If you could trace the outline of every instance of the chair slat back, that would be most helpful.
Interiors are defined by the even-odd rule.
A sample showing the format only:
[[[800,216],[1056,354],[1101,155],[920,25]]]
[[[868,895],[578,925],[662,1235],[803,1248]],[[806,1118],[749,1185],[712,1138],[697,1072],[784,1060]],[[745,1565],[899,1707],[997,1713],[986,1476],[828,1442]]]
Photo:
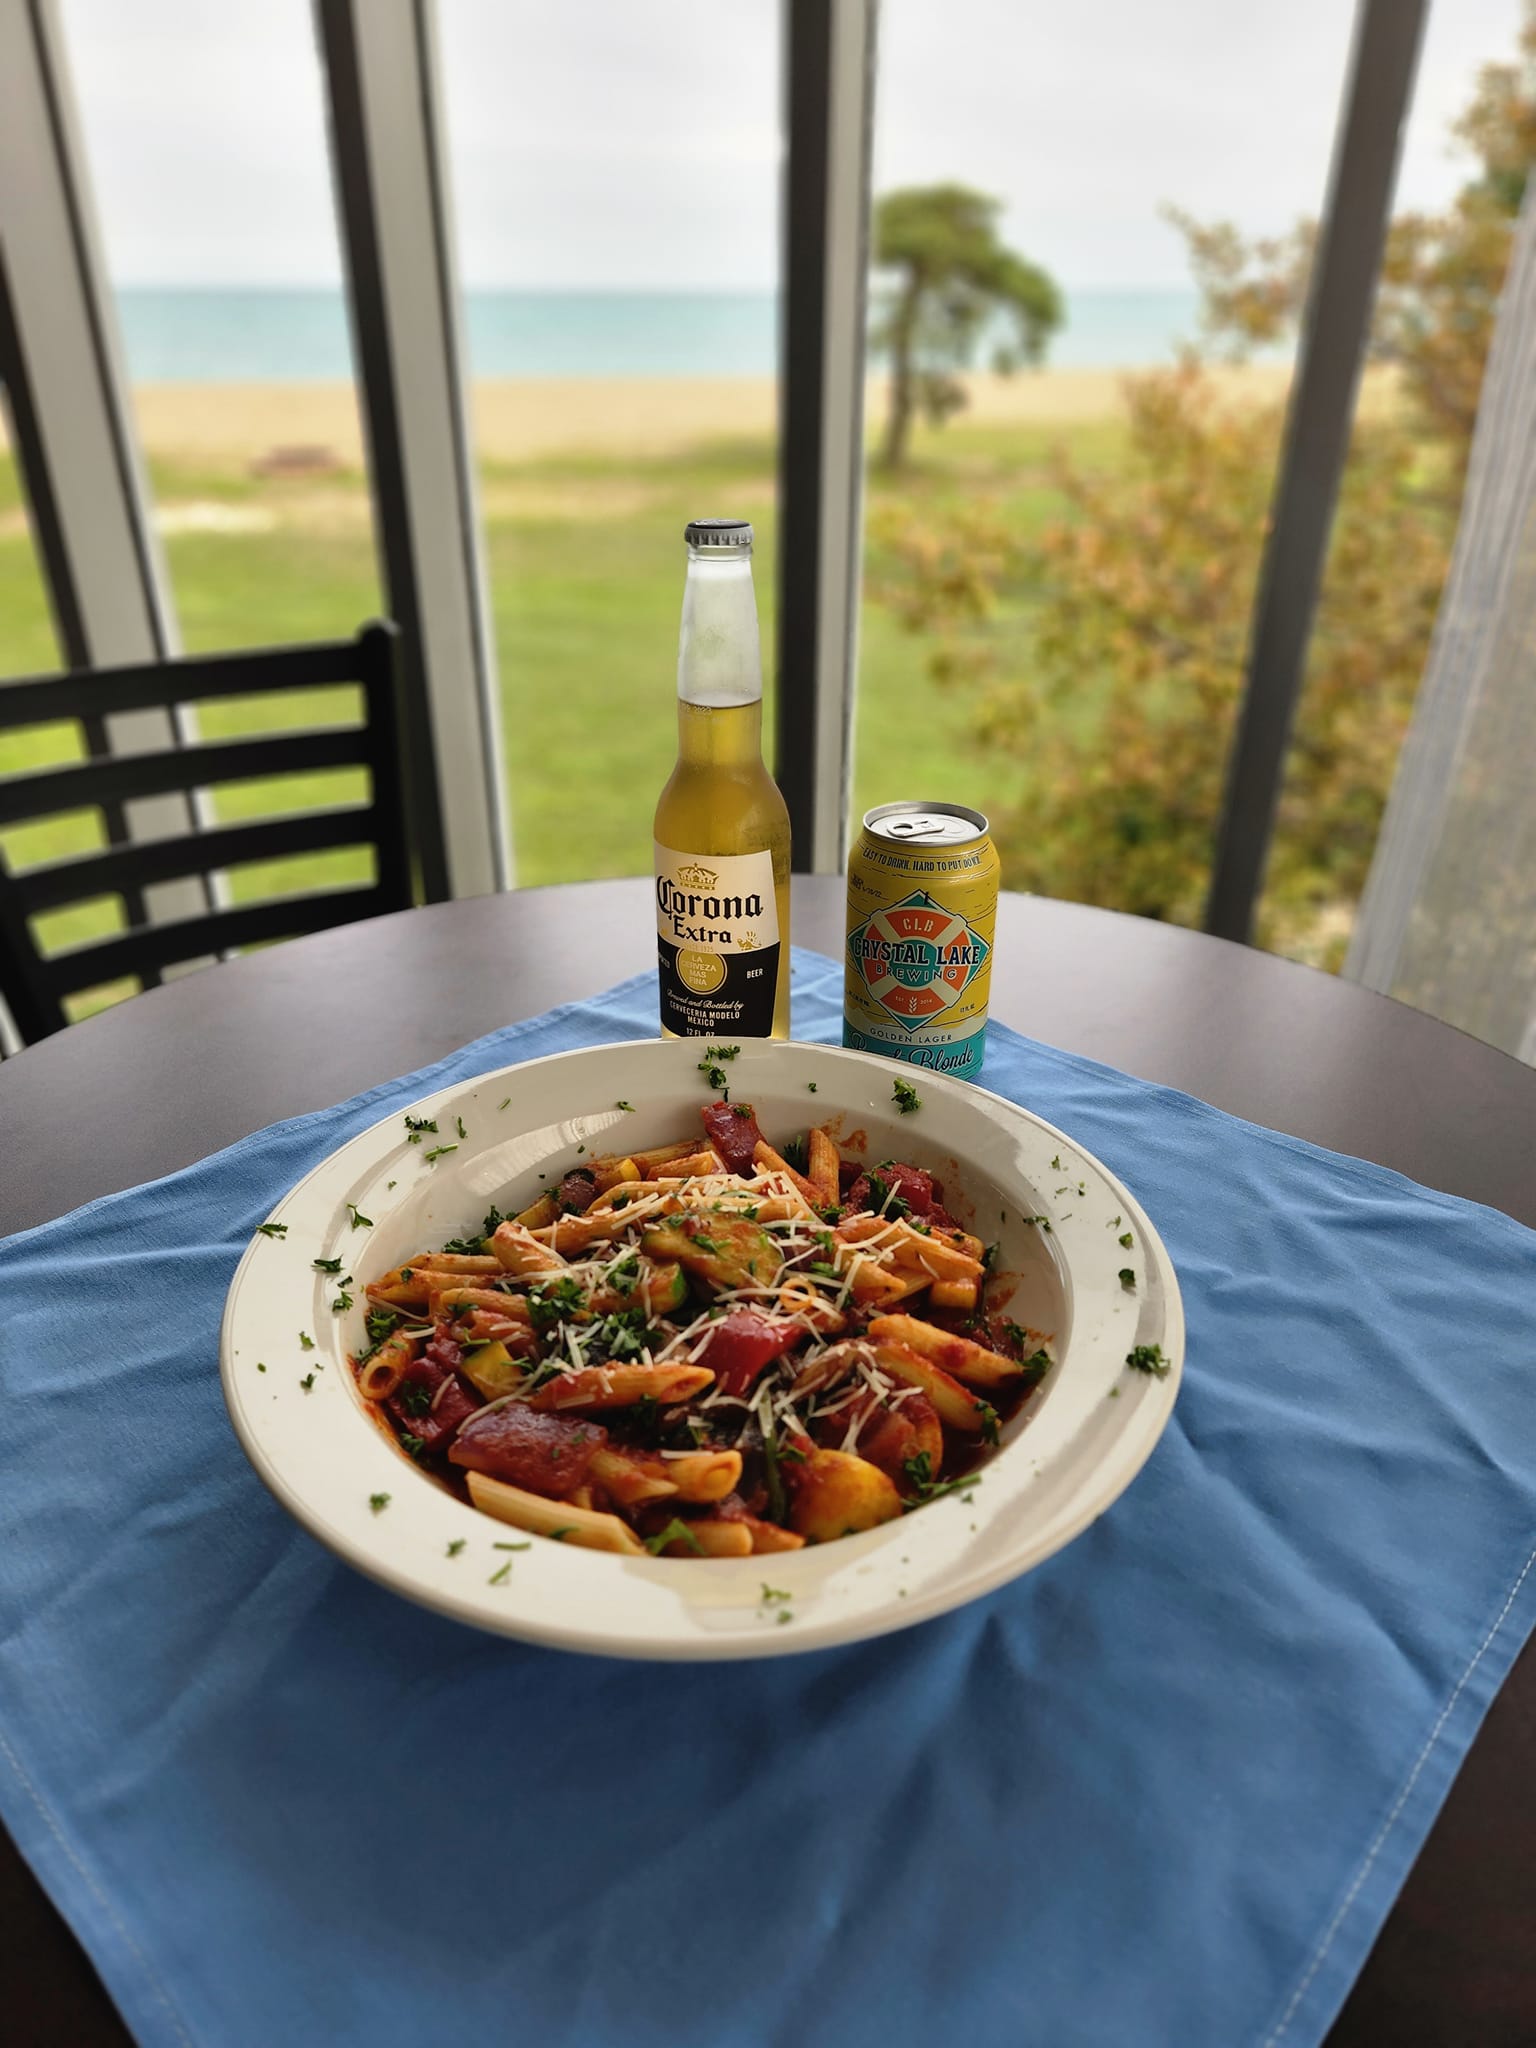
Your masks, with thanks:
[[[263,943],[410,906],[413,858],[401,762],[396,628],[374,622],[351,639],[0,683],[0,732],[78,719],[90,734],[109,712],[194,705],[222,698],[258,698],[346,683],[361,689],[363,723],[209,740],[147,754],[106,755],[0,779],[0,828],[99,805],[109,815],[142,796],[200,792],[253,779],[347,767],[366,769],[370,784],[367,800],[228,823],[170,838],[129,840],[13,874],[0,856],[0,991],[24,1040],[33,1041],[64,1026],[66,998],[127,975],[151,984],[169,967],[248,944]],[[156,923],[140,920],[111,936],[44,956],[30,922],[41,913],[112,894],[136,904],[147,886],[191,877],[209,883],[207,913]],[[229,868],[346,847],[371,848],[375,871],[372,883],[252,903],[216,902],[210,878]]]

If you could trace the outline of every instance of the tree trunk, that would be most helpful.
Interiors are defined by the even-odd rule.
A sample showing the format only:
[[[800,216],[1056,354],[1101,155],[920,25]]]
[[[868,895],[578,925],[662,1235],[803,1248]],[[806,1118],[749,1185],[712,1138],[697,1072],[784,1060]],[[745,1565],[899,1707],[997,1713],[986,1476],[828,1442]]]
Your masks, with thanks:
[[[917,280],[913,279],[907,284],[891,330],[891,374],[889,408],[881,460],[884,468],[896,470],[904,466],[915,403],[912,352],[919,288]]]

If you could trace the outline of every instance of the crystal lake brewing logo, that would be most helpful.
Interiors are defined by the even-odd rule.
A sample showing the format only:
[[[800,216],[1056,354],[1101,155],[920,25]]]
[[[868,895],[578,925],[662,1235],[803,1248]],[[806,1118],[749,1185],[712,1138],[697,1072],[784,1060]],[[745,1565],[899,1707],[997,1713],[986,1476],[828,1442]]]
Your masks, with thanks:
[[[875,911],[849,934],[848,945],[871,997],[894,1019],[912,1030],[929,1023],[953,1006],[982,968],[992,949],[968,921],[920,891],[893,905]]]

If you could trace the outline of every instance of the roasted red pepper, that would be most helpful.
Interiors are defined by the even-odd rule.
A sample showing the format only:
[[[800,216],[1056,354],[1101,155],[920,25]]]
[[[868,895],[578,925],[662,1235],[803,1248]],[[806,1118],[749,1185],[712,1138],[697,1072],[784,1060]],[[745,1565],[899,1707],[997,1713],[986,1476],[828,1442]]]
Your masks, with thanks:
[[[794,1322],[771,1318],[749,1309],[733,1309],[712,1325],[708,1343],[696,1361],[715,1372],[717,1385],[731,1396],[743,1397],[766,1364],[785,1353],[805,1332]]]
[[[460,1432],[449,1453],[451,1462],[549,1497],[566,1497],[584,1482],[593,1455],[608,1442],[607,1430],[589,1421],[530,1409],[524,1402],[514,1401],[473,1418]]]
[[[750,1175],[756,1146],[763,1141],[752,1106],[748,1104],[731,1104],[723,1100],[703,1107],[700,1114],[707,1135],[729,1172]]]

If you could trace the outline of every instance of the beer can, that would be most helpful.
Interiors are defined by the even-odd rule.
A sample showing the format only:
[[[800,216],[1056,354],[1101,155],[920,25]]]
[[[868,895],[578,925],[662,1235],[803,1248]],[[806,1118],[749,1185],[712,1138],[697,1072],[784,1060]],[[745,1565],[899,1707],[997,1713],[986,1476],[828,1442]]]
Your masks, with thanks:
[[[961,806],[934,802],[897,802],[867,812],[849,863],[843,1044],[963,1078],[975,1077],[982,1065],[999,881],[999,862],[984,814]]]

